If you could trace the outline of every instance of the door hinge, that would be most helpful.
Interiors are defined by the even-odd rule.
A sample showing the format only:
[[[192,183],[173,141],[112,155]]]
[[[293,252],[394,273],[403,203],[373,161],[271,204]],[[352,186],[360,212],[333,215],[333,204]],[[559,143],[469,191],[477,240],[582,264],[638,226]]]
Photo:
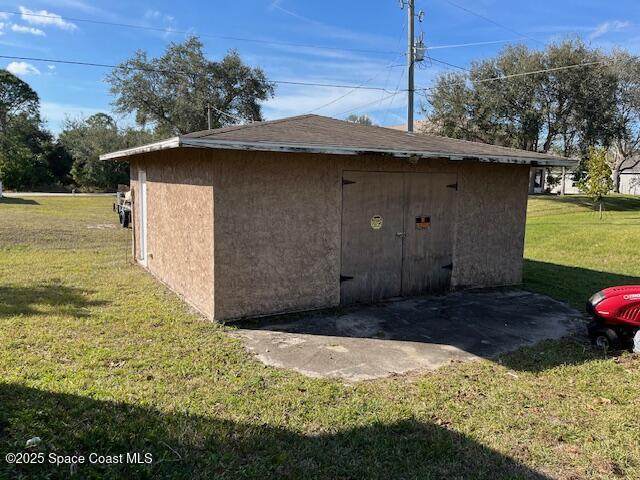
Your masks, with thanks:
[[[342,283],[346,281],[352,280],[355,277],[351,276],[340,275],[340,283]]]
[[[452,270],[453,268],[453,264],[451,263],[442,267],[443,269]]]
[[[342,185],[347,185],[357,183],[354,181],[348,180],[343,178],[342,181]]]
[[[458,183],[456,182],[457,183],[447,185],[447,188],[451,188],[457,191],[458,189]]]

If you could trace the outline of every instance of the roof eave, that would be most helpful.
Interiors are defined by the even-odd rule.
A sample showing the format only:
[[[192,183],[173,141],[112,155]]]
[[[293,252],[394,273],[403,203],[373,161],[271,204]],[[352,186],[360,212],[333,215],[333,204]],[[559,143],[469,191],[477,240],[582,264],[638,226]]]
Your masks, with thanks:
[[[177,136],[168,139],[141,146],[112,152],[100,155],[99,160],[113,160],[151,152],[181,147],[181,137]]]
[[[385,155],[403,158],[415,157],[420,158],[444,158],[455,161],[469,160],[490,163],[501,163],[546,166],[565,166],[569,167],[577,165],[574,160],[550,157],[546,158],[524,157],[501,155],[471,155],[455,154],[444,152],[417,150],[402,150],[316,145],[317,144],[286,144],[263,142],[251,142],[180,137],[181,146],[186,146],[198,148],[208,148],[246,150],[296,153],[313,153],[347,155],[364,155],[368,154]]]
[[[404,158],[414,157],[419,158],[443,158],[455,161],[478,161],[488,163],[497,163],[548,166],[563,166],[568,167],[575,166],[576,162],[573,160],[554,157],[543,158],[501,155],[489,155],[477,154],[473,155],[444,152],[417,150],[403,150],[334,146],[311,144],[286,144],[266,142],[252,142],[197,138],[178,136],[169,139],[142,146],[113,152],[101,155],[99,160],[114,160],[151,152],[182,147],[204,148],[234,150],[262,151],[295,153],[312,153],[342,155],[364,155],[368,154],[381,155]]]

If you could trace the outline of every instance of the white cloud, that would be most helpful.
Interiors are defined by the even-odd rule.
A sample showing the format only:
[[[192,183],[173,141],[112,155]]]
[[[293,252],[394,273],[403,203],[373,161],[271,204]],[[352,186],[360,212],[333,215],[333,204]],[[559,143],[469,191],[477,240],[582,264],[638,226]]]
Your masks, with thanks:
[[[50,71],[54,71],[56,68],[56,66],[54,65],[47,65],[47,67]]]
[[[37,10],[31,10],[20,5],[19,10],[20,10],[22,19],[26,22],[33,25],[40,25],[53,26],[64,30],[71,31],[75,30],[79,27],[73,23],[65,21],[60,15],[43,10],[35,11]]]
[[[24,62],[11,62],[6,68],[9,72],[15,75],[25,76],[30,75],[39,75],[40,71],[36,67],[31,64]]]
[[[622,31],[629,27],[631,23],[627,21],[612,20],[604,22],[597,26],[589,36],[590,39],[595,39],[605,35],[609,33]]]
[[[0,12],[0,20],[5,20],[9,18],[9,14],[2,12]]]
[[[45,32],[37,28],[20,25],[16,24],[12,24],[11,29],[13,32],[20,33],[29,34],[39,36],[46,36]]]

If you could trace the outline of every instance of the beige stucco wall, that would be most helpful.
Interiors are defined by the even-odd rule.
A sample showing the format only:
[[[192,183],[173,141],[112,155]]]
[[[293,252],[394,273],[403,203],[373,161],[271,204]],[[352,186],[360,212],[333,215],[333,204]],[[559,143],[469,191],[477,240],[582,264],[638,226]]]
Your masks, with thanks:
[[[374,156],[340,156],[184,149],[138,157],[132,164],[132,187],[137,190],[137,162],[147,164],[149,225],[149,270],[205,313],[219,320],[335,306],[340,302],[340,270],[342,175],[345,170],[456,173],[458,177],[457,211],[452,288],[519,284],[521,279],[529,167],[523,166],[439,160],[422,161],[412,166],[407,160]]]
[[[252,152],[219,152],[214,155],[215,235],[216,318],[222,319],[287,311],[317,308],[339,304],[340,206],[337,185],[336,163],[332,158],[304,155],[281,155]]]
[[[512,285],[521,283],[528,191],[529,168],[525,166],[472,163],[461,164],[458,179],[458,215],[456,229],[452,279],[452,286],[456,288]]]
[[[148,255],[147,268],[156,277],[183,297],[196,308],[212,319],[214,313],[213,240],[213,214],[212,163],[204,151],[194,151],[185,156],[182,152],[167,151],[141,156],[131,163],[131,173],[134,205],[139,204],[134,200],[139,199],[138,166],[146,167],[147,183],[147,220]],[[137,259],[139,249],[139,212],[134,209],[134,220],[135,254]]]
[[[336,156],[301,154],[218,152],[213,154],[215,195],[215,236],[216,318],[222,319],[334,306],[340,303],[340,248],[342,177],[344,170],[360,170],[449,173],[458,173],[458,223],[456,227],[452,287],[508,285],[521,283],[528,177],[528,167],[522,166],[436,160],[422,161],[413,166],[406,160],[373,156]]]

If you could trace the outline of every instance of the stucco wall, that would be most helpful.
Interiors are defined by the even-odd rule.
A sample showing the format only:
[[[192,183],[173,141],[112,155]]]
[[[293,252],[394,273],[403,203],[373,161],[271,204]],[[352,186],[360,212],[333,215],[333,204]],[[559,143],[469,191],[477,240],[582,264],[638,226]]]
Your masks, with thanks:
[[[529,170],[527,166],[473,163],[469,162],[461,165],[458,178],[458,213],[452,277],[453,288],[511,285],[521,283],[522,272]]]
[[[342,177],[344,170],[365,170],[407,172],[457,173],[459,186],[452,287],[507,285],[521,282],[528,179],[528,167],[524,166],[431,160],[412,165],[406,160],[371,156],[331,156],[299,154],[212,152],[214,166],[215,216],[215,236],[216,318],[222,319],[334,306],[340,303],[340,268]]]
[[[216,299],[215,317],[221,319],[330,306],[339,304],[340,201],[335,164],[332,159],[308,155],[280,155],[249,152],[216,152],[213,156],[215,203],[215,257]]]
[[[159,279],[185,298],[195,307],[209,317],[213,317],[214,310],[213,243],[213,211],[212,162],[205,152],[197,151],[188,152],[168,151],[140,156],[131,166],[132,187],[134,191],[134,203],[139,205],[138,169],[141,165],[146,169],[147,181],[147,222],[148,254],[147,269]],[[139,251],[139,212],[134,210],[135,245],[136,257]]]
[[[132,163],[132,187],[137,197],[137,164],[147,165],[148,203],[149,270],[206,314],[220,320],[249,316],[334,306],[340,303],[340,268],[342,177],[344,170],[365,170],[407,172],[456,173],[458,179],[457,212],[453,262],[452,287],[490,286],[520,283],[521,279],[529,167],[525,166],[431,160],[412,165],[407,160],[372,156],[338,156],[185,149],[139,156]]]

